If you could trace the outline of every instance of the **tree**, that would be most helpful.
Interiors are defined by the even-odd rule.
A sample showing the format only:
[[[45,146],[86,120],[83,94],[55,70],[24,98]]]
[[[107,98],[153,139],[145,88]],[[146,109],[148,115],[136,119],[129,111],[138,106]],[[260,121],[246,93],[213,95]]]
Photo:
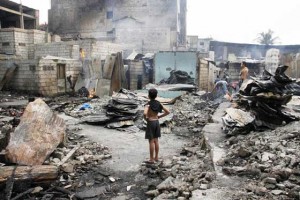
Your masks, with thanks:
[[[261,44],[267,45],[271,45],[275,43],[279,38],[277,37],[273,37],[274,32],[273,31],[269,29],[268,32],[263,32],[259,33],[257,38],[256,40]]]

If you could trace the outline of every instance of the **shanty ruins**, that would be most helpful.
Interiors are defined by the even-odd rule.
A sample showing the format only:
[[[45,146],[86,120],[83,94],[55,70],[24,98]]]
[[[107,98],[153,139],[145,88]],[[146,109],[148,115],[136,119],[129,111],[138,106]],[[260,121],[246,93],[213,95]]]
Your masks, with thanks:
[[[100,199],[123,200],[156,200],[165,199],[188,200],[280,200],[300,199],[300,53],[300,45],[265,45],[222,42],[187,34],[187,0],[51,0],[51,8],[48,12],[48,24],[39,24],[39,11],[9,0],[0,0],[0,200],[96,200]],[[145,139],[151,120],[150,109],[159,125],[161,138]],[[156,101],[162,109],[154,113],[150,91],[157,91]],[[151,154],[152,142],[154,140],[156,157]]]

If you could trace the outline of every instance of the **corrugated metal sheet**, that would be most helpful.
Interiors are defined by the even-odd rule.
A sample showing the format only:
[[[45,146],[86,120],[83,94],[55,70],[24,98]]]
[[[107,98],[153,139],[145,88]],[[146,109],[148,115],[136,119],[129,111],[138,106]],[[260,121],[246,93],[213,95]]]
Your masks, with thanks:
[[[170,76],[170,71],[174,70],[178,70],[185,71],[193,78],[196,78],[197,60],[197,53],[195,52],[157,52],[154,59],[155,69],[155,83],[159,83],[162,79],[169,78]]]

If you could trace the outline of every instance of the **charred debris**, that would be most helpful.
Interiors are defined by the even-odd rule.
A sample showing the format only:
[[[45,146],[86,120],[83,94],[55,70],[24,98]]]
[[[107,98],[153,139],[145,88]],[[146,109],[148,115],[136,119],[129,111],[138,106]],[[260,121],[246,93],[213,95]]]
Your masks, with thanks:
[[[1,100],[1,135],[0,142],[2,151],[0,155],[1,163],[0,184],[2,192],[1,198],[12,199],[29,199],[34,197],[42,199],[65,198],[83,199],[97,197],[102,195],[111,196],[116,192],[111,186],[117,180],[109,170],[101,169],[101,164],[107,159],[111,158],[110,149],[103,144],[93,142],[82,136],[74,134],[78,129],[77,124],[84,123],[116,129],[123,132],[138,132],[144,130],[145,122],[142,117],[143,108],[147,100],[147,90],[133,91],[122,89],[109,96],[99,98],[93,95],[86,89],[80,87],[75,96],[61,96],[54,98],[31,98],[3,92]],[[293,101],[300,92],[298,83],[283,73],[288,66],[280,66],[274,75],[265,71],[261,77],[253,77],[243,84],[223,118],[224,126],[224,132],[228,138],[223,142],[228,146],[229,152],[220,164],[226,174],[244,176],[254,178],[249,187],[244,188],[244,193],[239,194],[246,196],[251,193],[259,196],[264,195],[271,189],[274,194],[279,195],[284,194],[292,197],[296,196],[298,180],[299,159],[297,153],[298,130],[288,131],[288,127],[283,126],[289,123],[297,125],[298,115],[298,109],[297,100]],[[212,187],[212,183],[215,178],[214,164],[210,156],[210,147],[202,133],[202,128],[208,123],[212,122],[211,116],[220,104],[204,99],[208,96],[198,92],[196,86],[182,83],[175,84],[148,85],[166,93],[171,92],[174,97],[168,98],[160,96],[159,100],[171,109],[173,115],[160,122],[164,134],[172,133],[191,138],[192,142],[181,150],[180,155],[153,166],[141,165],[141,173],[150,178],[156,178],[160,180],[155,187],[149,187],[145,195],[151,198],[158,197],[164,198],[181,197],[188,199],[196,189],[206,190]],[[171,74],[170,80],[189,78],[185,73],[180,72]],[[61,117],[62,113],[75,119],[74,125],[66,124]],[[96,189],[92,191],[80,190],[84,186],[91,186]],[[281,154],[288,155],[288,160],[280,161]],[[20,104],[12,104],[11,99],[17,99]],[[278,165],[285,165],[285,169],[277,169]],[[252,131],[261,131],[254,134],[247,134]]]
[[[98,126],[103,126],[125,132],[136,132],[143,131],[145,127],[145,122],[142,117],[143,109],[148,100],[147,90],[133,92],[122,88],[119,92],[114,93],[110,96],[99,98],[86,89],[80,88],[75,94],[55,97],[56,98],[35,97],[6,92],[1,92],[0,113],[1,132],[0,181],[1,199],[28,199],[32,198],[43,199],[63,198],[82,199],[104,196],[112,196],[116,193],[111,186],[116,180],[108,169],[101,169],[101,163],[111,158],[110,149],[103,144],[95,143],[82,136],[74,134],[79,129],[76,124],[85,123]],[[162,91],[171,93],[172,98],[159,97],[159,100],[173,111],[173,115],[161,121],[162,131],[165,135],[173,131],[186,137],[195,137],[206,123],[210,120],[210,116],[218,106],[200,99],[199,95],[195,92],[197,88],[193,85],[185,84],[177,84],[154,86]],[[150,170],[149,166],[142,166],[142,173],[147,176],[163,179],[172,176],[164,170]],[[182,151],[182,155],[202,158],[206,156],[205,150],[197,151],[198,140],[192,146]],[[178,160],[185,159],[181,157],[175,158],[162,168],[168,171],[170,167],[175,166]],[[75,118],[74,124],[66,124],[61,114]],[[202,174],[203,183],[207,183],[206,178],[211,182],[213,174]],[[183,191],[185,196],[190,196],[189,186],[184,182],[185,187]],[[92,191],[80,190],[81,187],[90,187],[97,188]],[[201,160],[202,166],[211,172],[211,168],[204,166]],[[182,171],[179,167],[176,172]],[[166,190],[175,190],[167,187]],[[147,195],[151,195],[151,191]]]
[[[246,134],[253,130],[260,131],[267,129],[273,129],[291,122],[299,120],[298,105],[295,101],[290,102],[293,98],[297,99],[300,94],[300,84],[285,74],[288,66],[279,66],[273,74],[265,70],[261,76],[253,77],[243,83],[236,97],[235,106],[227,109],[226,114],[223,118],[224,130],[227,135]]]

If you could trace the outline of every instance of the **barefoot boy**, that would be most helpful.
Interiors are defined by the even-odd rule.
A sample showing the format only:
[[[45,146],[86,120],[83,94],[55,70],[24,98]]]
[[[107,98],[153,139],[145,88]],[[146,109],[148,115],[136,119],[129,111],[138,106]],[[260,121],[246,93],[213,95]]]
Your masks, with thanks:
[[[148,162],[151,163],[158,161],[159,145],[158,138],[161,137],[159,118],[166,116],[170,113],[168,109],[162,105],[159,101],[155,100],[157,96],[157,90],[155,89],[151,89],[148,91],[148,95],[150,100],[146,105],[144,109],[144,117],[147,122],[147,126],[145,135],[145,139],[149,139],[149,144],[150,158]],[[163,114],[159,115],[158,114],[158,113],[162,113],[163,110]],[[155,157],[154,155],[155,152]]]

